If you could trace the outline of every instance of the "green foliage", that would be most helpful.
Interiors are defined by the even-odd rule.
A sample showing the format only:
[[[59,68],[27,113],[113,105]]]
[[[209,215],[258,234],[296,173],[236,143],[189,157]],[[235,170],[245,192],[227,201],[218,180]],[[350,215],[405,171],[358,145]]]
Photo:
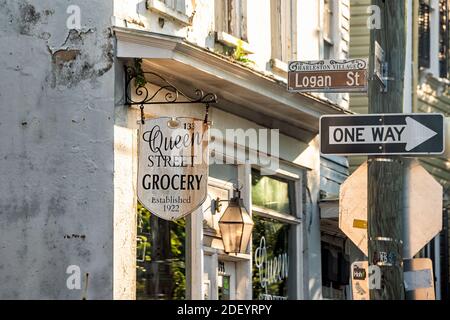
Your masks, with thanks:
[[[253,63],[249,58],[248,60],[248,56],[243,48],[243,41],[239,39],[236,47],[233,54],[233,58],[237,61],[245,63]]]
[[[223,45],[220,50],[215,50],[216,54],[221,54],[231,58],[236,61],[240,62],[247,65],[250,64],[254,64],[254,62],[253,61],[249,59],[247,54],[243,48],[243,41],[239,39],[236,47],[234,47]]]
[[[185,299],[186,282],[185,251],[185,241],[186,235],[185,231],[186,225],[185,218],[169,223],[170,229],[170,252],[168,257],[157,257],[157,259],[164,259],[164,263],[170,264],[170,277],[172,281],[172,292],[168,298],[173,299]],[[145,248],[145,254],[144,261],[137,261],[137,290],[138,298],[151,299],[156,298],[148,295],[147,290],[148,281],[150,281],[149,273],[152,266],[152,239],[159,237],[153,234],[155,231],[151,229],[151,213],[138,202],[137,215],[138,240],[137,245],[137,259],[142,259]]]
[[[137,87],[143,87],[145,86],[147,82],[144,75],[142,68],[142,59],[135,59],[134,62],[134,66],[136,74],[135,81],[136,88]]]
[[[138,204],[137,217],[138,231],[137,254],[137,258],[140,259],[144,258],[145,261],[151,261],[150,253],[151,251],[151,242],[149,241],[150,231],[150,212],[146,209],[139,203]],[[145,255],[143,258],[142,256],[145,249]]]
[[[185,257],[186,220],[184,219],[174,221],[171,225],[171,252],[174,257]],[[174,285],[173,300],[180,300],[185,299],[186,285],[186,281],[185,272],[186,270],[184,261],[181,258],[177,261],[173,262],[171,266],[173,275]]]

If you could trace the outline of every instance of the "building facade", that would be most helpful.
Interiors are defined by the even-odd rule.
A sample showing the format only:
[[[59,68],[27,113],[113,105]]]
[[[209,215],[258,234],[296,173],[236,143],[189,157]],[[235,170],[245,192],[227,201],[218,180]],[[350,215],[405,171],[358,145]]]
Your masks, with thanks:
[[[47,1],[0,1],[1,65],[0,110],[1,151],[0,216],[0,299],[310,299],[333,298],[336,293],[323,284],[323,250],[336,244],[320,217],[319,202],[335,193],[348,173],[347,159],[338,157],[320,158],[318,141],[319,117],[324,114],[342,114],[347,112],[349,97],[345,94],[299,94],[286,91],[287,62],[294,60],[310,60],[347,57],[349,53],[350,6],[348,1],[242,0],[147,0],[75,1],[69,5]],[[204,119],[207,111],[211,123],[210,158],[207,200],[195,212],[175,222],[159,219],[138,202],[136,177],[138,158],[137,138],[142,111],[146,119],[186,117]],[[217,223],[227,206],[226,201],[215,210],[212,199],[229,200],[236,182],[241,189],[241,197],[255,224],[250,244],[245,254],[226,254]],[[167,104],[165,98],[175,86],[181,94],[181,101],[195,100],[197,89],[217,96],[217,103]],[[146,94],[158,93],[152,104],[133,105]],[[131,82],[127,70],[145,78],[145,87],[136,88],[136,76]],[[267,163],[276,164],[269,175],[265,174]]]

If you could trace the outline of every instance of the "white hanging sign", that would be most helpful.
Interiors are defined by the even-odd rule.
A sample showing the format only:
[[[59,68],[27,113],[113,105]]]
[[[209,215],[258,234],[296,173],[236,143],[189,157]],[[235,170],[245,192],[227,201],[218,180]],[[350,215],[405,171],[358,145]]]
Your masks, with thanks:
[[[139,135],[138,191],[138,198],[142,205],[152,213],[163,219],[174,220],[181,218],[193,212],[204,202],[207,196],[208,164],[209,155],[208,150],[208,124],[201,120],[186,117],[178,118],[163,117],[154,119],[146,119],[144,124],[141,124]]]

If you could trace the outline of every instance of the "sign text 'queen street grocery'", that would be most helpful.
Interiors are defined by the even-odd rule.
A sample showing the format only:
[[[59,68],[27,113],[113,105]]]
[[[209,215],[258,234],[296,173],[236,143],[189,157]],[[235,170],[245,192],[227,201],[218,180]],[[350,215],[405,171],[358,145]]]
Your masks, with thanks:
[[[443,116],[440,114],[375,114],[371,115],[322,116],[320,120],[321,152],[323,154],[347,155],[358,154],[370,155],[383,154],[440,154],[444,152]]]
[[[208,164],[208,126],[204,121],[191,118],[178,118],[174,119],[166,117],[164,118],[148,119],[141,125],[139,133],[138,193],[138,198],[142,205],[152,213],[163,219],[170,220],[178,219],[190,213],[199,207],[205,201],[207,194]]]

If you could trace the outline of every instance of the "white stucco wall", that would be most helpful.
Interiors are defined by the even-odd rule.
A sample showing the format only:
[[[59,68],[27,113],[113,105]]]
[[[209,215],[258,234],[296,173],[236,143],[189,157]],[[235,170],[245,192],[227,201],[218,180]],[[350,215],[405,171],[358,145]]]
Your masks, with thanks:
[[[109,29],[113,8],[113,0],[92,1],[88,0],[59,1],[43,0],[0,0],[0,9],[0,148],[0,299],[112,299],[113,176],[114,74],[113,67],[113,40]],[[67,8],[70,4],[80,6],[82,30],[69,30],[66,26]],[[81,289],[69,290],[66,285],[68,265],[79,265],[81,273]]]

